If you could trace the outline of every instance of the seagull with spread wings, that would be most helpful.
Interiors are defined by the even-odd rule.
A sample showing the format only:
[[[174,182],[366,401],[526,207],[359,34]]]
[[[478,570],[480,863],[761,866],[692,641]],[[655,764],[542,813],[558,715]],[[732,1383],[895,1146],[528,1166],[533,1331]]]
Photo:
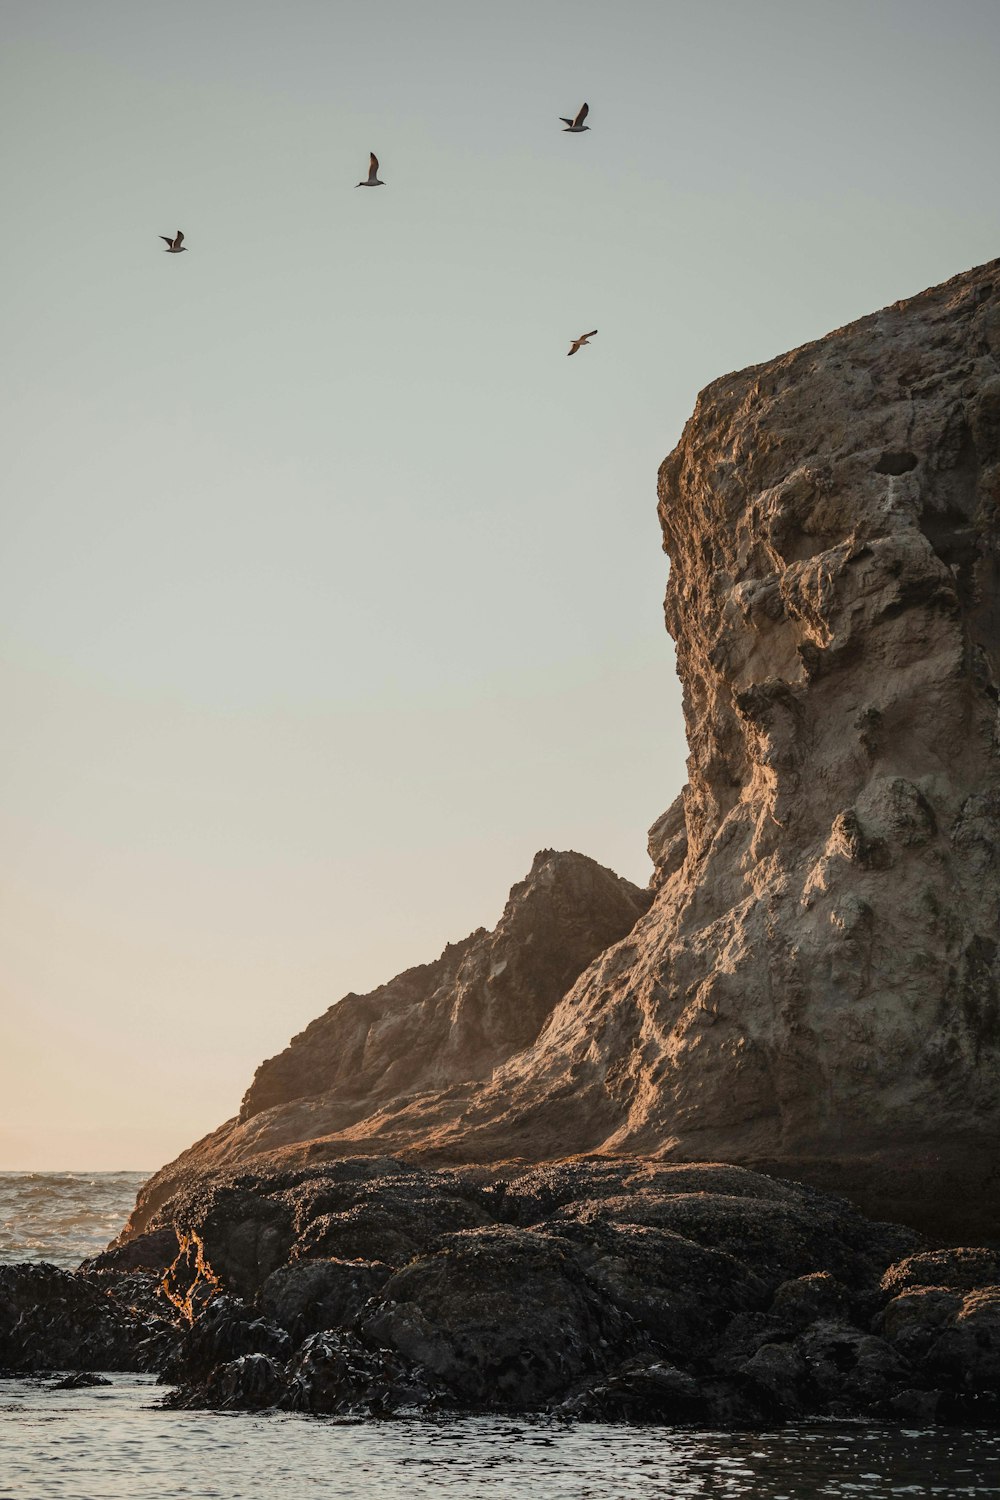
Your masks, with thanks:
[[[183,231],[178,230],[175,237],[159,236],[166,242],[168,249],[165,253],[182,253],[188,249],[183,243],[184,237]]]
[[[586,346],[591,338],[597,334],[596,329],[573,340],[567,356],[572,356],[582,347]]]
[[[372,187],[380,185],[385,185],[378,177],[379,164],[378,159],[374,153],[370,153],[370,167],[368,177],[355,185],[360,186]]]
[[[589,105],[585,102],[580,109],[575,118],[560,117],[564,125],[564,132],[579,133],[590,129],[589,126],[583,123],[589,112]]]

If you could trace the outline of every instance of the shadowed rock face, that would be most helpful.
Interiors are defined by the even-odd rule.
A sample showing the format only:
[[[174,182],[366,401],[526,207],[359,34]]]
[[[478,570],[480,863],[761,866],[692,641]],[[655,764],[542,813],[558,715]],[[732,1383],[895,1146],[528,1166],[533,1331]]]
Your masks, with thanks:
[[[577,1153],[739,1161],[849,1194],[877,1216],[899,1216],[942,1237],[996,1235],[1000,1186],[993,1164],[1000,1121],[1000,754],[997,749],[1000,643],[1000,262],[993,262],[768,363],[711,384],[659,475],[659,514],[671,566],[665,622],[676,642],[690,752],[688,785],[651,831],[653,901],[580,855],[540,855],[493,933],[480,932],[366,997],[349,996],[258,1071],[241,1113],[151,1182],[131,1226],[138,1231],[184,1176],[263,1154],[286,1165],[368,1151],[420,1153],[436,1162],[551,1161]]]
[[[334,1095],[345,1124],[406,1093],[441,1090],[488,1076],[497,1064],[533,1042],[552,1007],[594,957],[626,933],[649,904],[649,895],[582,855],[540,851],[526,879],[512,889],[502,918],[494,931],[477,930],[462,942],[448,946],[438,962],[409,970],[367,996],[348,995],[297,1036],[283,1053],[261,1065],[242,1103],[241,1123],[274,1106],[317,1094]]]
[[[440,1128],[447,1133],[496,1068],[534,1042],[555,1005],[594,958],[621,939],[648,909],[653,896],[579,853],[544,850],[537,854],[526,878],[514,887],[495,930],[478,929],[462,942],[449,945],[436,962],[410,969],[366,996],[348,994],[257,1071],[237,1119],[229,1121],[161,1171],[144,1188],[128,1234],[140,1232],[158,1206],[190,1175],[257,1156],[280,1153],[284,1164],[397,1149],[429,1142]],[[461,1159],[463,1152],[444,1147],[444,1154]]]

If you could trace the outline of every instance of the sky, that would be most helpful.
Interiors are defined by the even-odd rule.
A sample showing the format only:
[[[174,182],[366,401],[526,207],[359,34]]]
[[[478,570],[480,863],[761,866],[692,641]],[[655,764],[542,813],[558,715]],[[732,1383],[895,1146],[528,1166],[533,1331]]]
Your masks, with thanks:
[[[423,0],[5,0],[0,7],[0,136],[4,189],[0,486],[0,842],[0,1169],[152,1170],[235,1112],[256,1066],[346,991],[366,991],[479,926],[492,926],[538,848],[575,848],[645,885],[647,828],[683,786],[686,751],[678,685],[661,611],[667,571],[656,520],[655,475],[708,380],[773,356],[1000,253],[1000,7],[992,0],[619,0]],[[588,100],[590,132],[570,136],[558,122]],[[356,192],[374,149],[386,187]],[[168,257],[159,237],[182,228],[190,253]],[[569,340],[596,326],[599,337],[567,362]]]

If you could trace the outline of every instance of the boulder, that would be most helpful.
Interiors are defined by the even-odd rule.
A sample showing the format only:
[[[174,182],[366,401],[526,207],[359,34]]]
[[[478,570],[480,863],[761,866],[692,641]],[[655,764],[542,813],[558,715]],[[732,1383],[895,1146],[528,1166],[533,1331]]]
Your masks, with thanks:
[[[434,1403],[435,1385],[423,1372],[390,1351],[361,1343],[356,1336],[345,1332],[323,1332],[311,1336],[303,1344],[288,1370],[282,1405],[289,1410],[345,1416],[383,1417],[404,1410],[418,1410]]]
[[[454,1401],[467,1408],[526,1410],[539,1407],[551,1397],[564,1395],[570,1386],[626,1348],[631,1334],[620,1312],[588,1282],[580,1254],[570,1242],[532,1231],[498,1227],[460,1232],[445,1238],[436,1253],[415,1260],[385,1283],[378,1305],[363,1317],[358,1328],[365,1342],[393,1349],[409,1363],[423,1366],[448,1389]]]
[[[392,1273],[392,1268],[384,1262],[328,1258],[294,1262],[273,1272],[261,1288],[260,1305],[267,1318],[286,1330],[297,1342],[312,1333],[349,1327],[370,1298],[376,1294]]]
[[[108,1294],[80,1275],[43,1263],[0,1265],[0,1369],[18,1372],[58,1369],[74,1371],[141,1370],[150,1368],[148,1352],[142,1347],[151,1330],[142,1320],[126,1313]]]

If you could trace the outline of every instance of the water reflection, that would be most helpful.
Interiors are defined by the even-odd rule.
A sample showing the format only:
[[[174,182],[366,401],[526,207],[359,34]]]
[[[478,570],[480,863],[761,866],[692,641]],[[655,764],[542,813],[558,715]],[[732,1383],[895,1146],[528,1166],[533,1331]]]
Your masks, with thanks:
[[[474,1500],[521,1496],[536,1500],[647,1500],[703,1496],[785,1500],[826,1497],[1000,1498],[1000,1431],[974,1433],[838,1423],[798,1425],[769,1433],[721,1433],[503,1419],[401,1419],[376,1424],[289,1415],[262,1416],[166,1412],[156,1406],[162,1392],[150,1377],[116,1376],[111,1387],[56,1392],[50,1380],[0,1381],[0,1500],[252,1500],[421,1500]]]

